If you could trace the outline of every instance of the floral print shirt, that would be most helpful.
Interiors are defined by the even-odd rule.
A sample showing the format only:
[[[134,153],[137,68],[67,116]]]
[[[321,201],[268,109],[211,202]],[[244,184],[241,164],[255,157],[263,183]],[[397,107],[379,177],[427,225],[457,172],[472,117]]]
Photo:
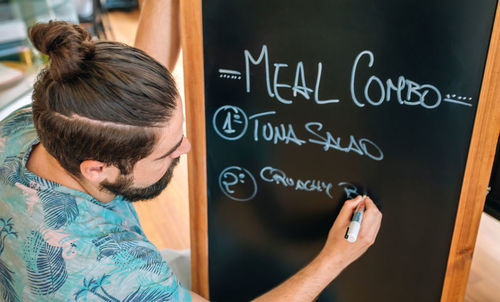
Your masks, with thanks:
[[[110,203],[101,203],[89,195],[63,186],[39,177],[26,169],[26,164],[33,146],[39,142],[33,125],[31,108],[27,105],[0,122],[0,301],[111,301],[191,301],[189,291],[182,287],[156,248],[146,237],[141,227],[133,205],[118,195]]]

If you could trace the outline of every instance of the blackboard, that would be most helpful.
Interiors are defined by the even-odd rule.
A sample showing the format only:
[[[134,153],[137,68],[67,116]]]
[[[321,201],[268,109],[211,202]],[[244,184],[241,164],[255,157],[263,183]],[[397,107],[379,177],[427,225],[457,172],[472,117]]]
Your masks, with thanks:
[[[378,202],[384,216],[378,239],[365,255],[346,269],[321,295],[317,301],[439,301],[441,296],[483,77],[497,2],[492,0],[472,1],[242,1],[213,1],[202,2],[203,59],[206,143],[206,180],[208,235],[208,267],[210,298],[214,301],[247,301],[275,287],[310,261],[320,250],[343,201],[358,194],[367,193]]]

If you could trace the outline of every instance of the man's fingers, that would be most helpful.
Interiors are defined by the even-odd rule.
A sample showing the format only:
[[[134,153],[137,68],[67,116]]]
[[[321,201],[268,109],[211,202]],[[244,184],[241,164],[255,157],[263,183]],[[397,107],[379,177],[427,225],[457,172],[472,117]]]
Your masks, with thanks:
[[[364,201],[365,203],[365,209],[362,222],[361,221],[360,233],[358,238],[362,240],[371,245],[373,243],[380,228],[382,215],[370,197],[366,197]],[[350,224],[352,216],[356,208],[361,201],[363,196],[357,196],[356,198],[346,201],[341,210],[336,220],[337,225],[342,228],[346,227]]]
[[[366,209],[365,210],[366,212],[371,211],[379,211],[378,207],[375,204],[371,198],[367,196],[365,199],[365,205]]]
[[[364,213],[364,217],[362,223],[369,224],[373,224],[378,221],[379,222],[380,222],[382,215],[374,203],[371,199],[371,198],[367,197],[365,200],[365,204],[366,208]]]
[[[362,199],[362,196],[359,195],[353,199],[347,200],[344,204],[337,218],[338,219],[345,222],[346,221],[350,221],[350,220],[355,209],[359,203]]]
[[[382,215],[380,211],[379,211],[377,207],[371,199],[372,198],[366,197],[365,202],[365,207],[364,217],[362,223],[362,227],[364,222],[364,224],[373,224],[378,221],[379,224],[382,217]]]
[[[366,239],[370,244],[373,243],[377,235],[381,225],[382,214],[381,213],[371,199],[368,196],[365,201],[366,208],[360,230],[360,236]]]

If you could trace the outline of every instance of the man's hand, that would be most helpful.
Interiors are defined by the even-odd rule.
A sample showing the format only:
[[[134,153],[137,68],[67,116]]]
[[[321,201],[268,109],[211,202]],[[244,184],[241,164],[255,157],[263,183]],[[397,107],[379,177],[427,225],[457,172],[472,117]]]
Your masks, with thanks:
[[[373,244],[380,228],[382,215],[376,206],[370,198],[366,196],[365,203],[365,210],[358,237],[356,241],[352,243],[347,241],[344,237],[346,230],[350,224],[353,213],[357,206],[361,201],[363,197],[359,196],[356,198],[346,201],[335,221],[329,233],[328,238],[324,247],[319,256],[333,259],[344,268],[357,259]]]

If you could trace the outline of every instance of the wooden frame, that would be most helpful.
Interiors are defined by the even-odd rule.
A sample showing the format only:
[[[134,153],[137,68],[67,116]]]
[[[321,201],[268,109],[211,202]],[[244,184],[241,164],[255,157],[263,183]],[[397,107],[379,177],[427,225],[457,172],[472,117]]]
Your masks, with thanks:
[[[455,225],[443,287],[441,302],[462,301],[464,297],[476,239],[494,157],[497,139],[500,131],[500,105],[496,98],[500,93],[500,11],[497,8],[481,90],[460,197]],[[201,0],[182,0],[181,5],[181,24],[186,104],[187,134],[192,143],[192,150],[188,157],[192,265],[192,289],[207,299],[209,295],[208,264],[207,192],[204,88],[202,18]]]
[[[205,109],[204,88],[202,27],[201,0],[184,0],[180,2],[181,22],[181,40],[183,52],[183,59],[187,131],[187,136],[192,143],[192,149],[188,156],[188,172],[189,194],[190,222],[192,286],[193,291],[208,299],[209,295],[208,264],[208,236],[207,213],[206,141],[205,134]]]

